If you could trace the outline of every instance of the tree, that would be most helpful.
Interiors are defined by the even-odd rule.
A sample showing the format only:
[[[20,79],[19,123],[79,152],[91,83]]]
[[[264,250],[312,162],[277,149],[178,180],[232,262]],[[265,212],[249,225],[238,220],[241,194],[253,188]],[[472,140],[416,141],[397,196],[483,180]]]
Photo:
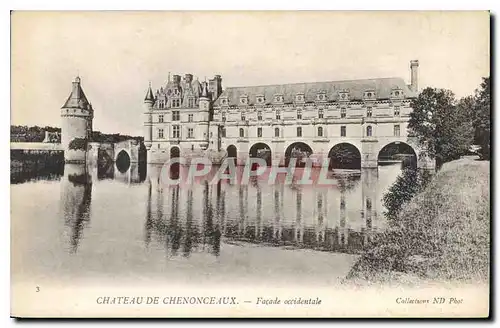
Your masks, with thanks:
[[[418,193],[424,189],[427,184],[431,179],[431,173],[427,170],[420,170],[410,167],[406,167],[384,195],[383,198],[384,207],[386,208],[386,212],[384,214],[390,222],[397,219],[402,208],[406,204]]]
[[[456,101],[452,92],[444,89],[426,88],[421,92],[417,98],[412,101],[412,106],[413,110],[410,116],[408,127],[411,136],[417,137],[417,140],[424,150],[418,155],[425,155],[436,159],[436,163],[438,168],[444,163],[459,158],[467,152],[473,140],[473,131],[470,113],[470,107],[472,104],[469,98],[462,99],[459,103]]]
[[[490,106],[491,102],[490,97],[490,77],[486,77],[481,84],[479,90],[476,90],[475,100],[475,104],[473,112],[473,124],[475,131],[475,143],[481,146],[480,155],[482,159],[490,159],[490,111],[491,111]]]

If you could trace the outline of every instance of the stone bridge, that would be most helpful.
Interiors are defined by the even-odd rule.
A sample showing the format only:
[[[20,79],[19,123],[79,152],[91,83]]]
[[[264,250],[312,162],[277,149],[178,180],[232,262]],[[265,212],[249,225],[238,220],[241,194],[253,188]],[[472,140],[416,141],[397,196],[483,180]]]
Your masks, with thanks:
[[[314,138],[293,139],[277,138],[265,138],[253,140],[246,139],[233,142],[229,142],[222,145],[222,158],[229,157],[237,158],[237,165],[244,165],[250,157],[255,156],[256,148],[262,149],[267,148],[271,152],[270,156],[273,165],[284,165],[287,157],[289,157],[291,150],[297,146],[308,149],[314,162],[319,163],[326,159],[336,155],[340,151],[338,146],[349,146],[354,153],[358,153],[362,168],[374,168],[378,166],[379,160],[379,155],[384,147],[391,145],[407,145],[418,158],[417,166],[421,168],[434,168],[434,161],[418,156],[421,150],[417,143],[416,139],[402,136],[391,136],[389,137],[368,137]]]

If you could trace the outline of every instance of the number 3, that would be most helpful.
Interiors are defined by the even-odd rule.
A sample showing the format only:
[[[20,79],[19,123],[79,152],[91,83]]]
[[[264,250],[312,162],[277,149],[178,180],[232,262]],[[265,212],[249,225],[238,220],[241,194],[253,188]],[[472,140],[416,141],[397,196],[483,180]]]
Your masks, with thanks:
[[[40,291],[40,287],[38,286],[36,286],[36,292],[39,292]]]

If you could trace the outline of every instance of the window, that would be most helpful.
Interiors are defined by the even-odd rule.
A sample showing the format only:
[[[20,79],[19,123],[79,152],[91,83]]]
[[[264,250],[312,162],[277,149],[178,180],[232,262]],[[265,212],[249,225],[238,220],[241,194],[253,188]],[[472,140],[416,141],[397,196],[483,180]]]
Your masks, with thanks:
[[[369,107],[368,106],[366,116],[368,117],[372,117],[372,109],[373,108]]]
[[[244,136],[244,129],[242,128],[239,129],[239,134],[240,138],[243,138]]]
[[[224,112],[222,112],[221,116],[222,114],[222,121],[225,122],[226,120],[226,113]]]
[[[346,126],[341,126],[341,137],[345,137],[346,135]]]
[[[320,119],[324,118],[324,111],[323,109],[319,109],[318,112],[318,116]]]
[[[159,139],[163,139],[164,137],[164,130],[162,129],[158,129],[158,137]]]
[[[193,114],[188,114],[188,122],[193,122]]]
[[[220,130],[220,133],[221,137],[225,138],[226,136],[226,130],[223,126]]]
[[[321,137],[323,136],[323,128],[322,127],[318,127],[317,132],[318,132],[318,136]]]
[[[302,137],[302,127],[297,127],[297,137]]]
[[[194,106],[194,100],[193,98],[189,98],[188,101],[188,106],[189,108],[193,108]]]
[[[180,106],[180,99],[173,99],[172,102],[172,107],[175,108],[179,108]]]
[[[399,138],[400,134],[400,125],[394,125],[394,136],[398,136]]]
[[[258,137],[262,137],[262,128],[260,127],[258,128],[257,129],[257,135]]]
[[[366,135],[367,137],[371,137],[372,135],[372,126],[367,126],[366,131]]]
[[[297,119],[300,119],[298,120],[302,119],[302,112],[299,108],[297,111]]]
[[[194,151],[194,145],[192,144],[191,146],[191,150]]]
[[[180,119],[180,112],[178,111],[172,111],[172,121],[179,121]]]
[[[275,137],[279,137],[280,135],[280,129],[276,127],[275,130]]]
[[[400,108],[399,106],[395,106],[394,109],[394,116],[400,116]]]
[[[259,111],[257,114],[257,118],[260,122],[262,119],[262,112]]]
[[[345,118],[346,116],[346,108],[341,108],[341,118]]]
[[[164,100],[159,100],[159,108],[162,109],[165,107],[165,103]]]
[[[241,121],[245,121],[246,119],[245,114],[243,113],[241,113]]]
[[[281,119],[281,115],[279,110],[276,110],[276,120],[280,120]]]
[[[176,125],[174,125],[173,128],[173,138],[180,138],[180,126]]]
[[[163,123],[164,121],[164,115],[159,115],[158,117],[158,121],[159,123]]]
[[[188,134],[187,138],[194,138],[194,129],[192,128],[188,128]]]

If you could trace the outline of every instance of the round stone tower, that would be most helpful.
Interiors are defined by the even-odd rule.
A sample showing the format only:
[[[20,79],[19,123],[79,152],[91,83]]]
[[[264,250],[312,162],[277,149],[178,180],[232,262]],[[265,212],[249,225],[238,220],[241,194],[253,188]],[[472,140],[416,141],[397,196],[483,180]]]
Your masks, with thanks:
[[[90,140],[92,135],[92,131],[93,111],[92,106],[87,99],[81,87],[81,80],[77,76],[72,83],[72,91],[65,103],[61,109],[61,116],[62,120],[61,129],[61,144],[63,148],[66,163],[84,163],[86,160],[87,144]]]

